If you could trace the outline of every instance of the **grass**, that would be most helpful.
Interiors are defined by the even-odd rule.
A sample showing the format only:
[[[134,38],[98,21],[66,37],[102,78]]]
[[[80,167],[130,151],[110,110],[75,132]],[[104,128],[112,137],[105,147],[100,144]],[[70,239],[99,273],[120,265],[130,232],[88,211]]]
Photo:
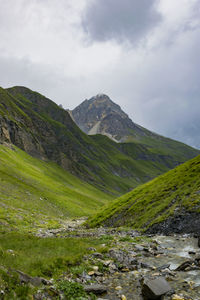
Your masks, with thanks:
[[[84,255],[88,253],[88,247],[92,246],[99,249],[101,241],[97,239],[79,238],[80,239],[74,238],[40,238],[29,234],[25,234],[14,232],[9,232],[11,233],[0,234],[0,265],[3,265],[6,269],[19,270],[32,276],[40,276],[48,278],[52,277],[56,278],[64,272],[68,272],[71,268],[79,265]]]
[[[64,170],[56,164],[51,162],[45,162],[30,156],[16,147],[12,146],[12,149],[6,146],[0,145],[0,216],[1,228],[5,228],[6,226],[20,230],[33,230],[39,227],[55,228],[59,226],[59,221],[68,218],[84,216],[93,214],[96,210],[112,198],[112,196],[102,192]]]
[[[98,239],[78,238],[41,238],[28,234],[13,232],[8,233],[0,233],[0,288],[5,294],[4,300],[19,299],[33,299],[33,295],[37,292],[38,288],[32,286],[27,284],[21,284],[18,275],[18,270],[33,277],[38,276],[48,279],[53,278],[54,288],[63,291],[66,299],[80,299],[79,296],[86,296],[81,285],[69,281],[65,279],[66,274],[75,273],[74,270],[76,267],[80,271],[86,270],[88,267],[83,265],[83,256],[88,253],[88,247],[95,246],[98,251],[101,243]],[[82,263],[82,270],[78,267]],[[51,295],[51,290],[48,291]]]
[[[200,212],[200,179],[199,175],[200,171],[200,156],[199,156],[185,163],[149,182],[136,188],[132,191],[113,201],[104,208],[95,216],[89,219],[86,224],[91,227],[103,225],[110,226],[130,226],[136,229],[140,229],[145,230],[152,225],[163,221],[170,216],[174,214],[175,209],[180,211],[185,210],[193,212]]]
[[[158,154],[168,156],[173,156],[174,160],[176,160],[180,162],[185,162],[185,158],[189,159],[188,160],[192,158],[191,155],[192,151],[194,153],[194,157],[197,150],[181,142],[176,141],[169,138],[167,138],[157,134],[155,134],[142,127],[141,127],[143,131],[144,135],[136,135],[134,131],[135,130],[130,130],[130,136],[128,137],[126,142],[132,142],[143,145],[144,146],[153,154]]]

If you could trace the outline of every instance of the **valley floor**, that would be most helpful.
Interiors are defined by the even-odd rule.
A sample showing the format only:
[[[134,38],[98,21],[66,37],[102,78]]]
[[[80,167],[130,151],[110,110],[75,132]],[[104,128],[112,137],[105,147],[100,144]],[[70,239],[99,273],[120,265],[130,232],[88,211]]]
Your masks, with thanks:
[[[84,299],[137,300],[144,299],[141,295],[144,285],[141,280],[164,278],[170,286],[170,291],[161,299],[190,299],[195,300],[200,299],[200,250],[197,244],[197,239],[188,235],[179,235],[167,236],[151,235],[145,236],[129,228],[120,228],[116,229],[110,228],[85,229],[82,224],[86,219],[67,220],[63,228],[49,230],[44,228],[38,229],[36,235],[23,234],[12,231],[0,231],[0,277],[1,299],[31,299],[33,294],[35,299]]]

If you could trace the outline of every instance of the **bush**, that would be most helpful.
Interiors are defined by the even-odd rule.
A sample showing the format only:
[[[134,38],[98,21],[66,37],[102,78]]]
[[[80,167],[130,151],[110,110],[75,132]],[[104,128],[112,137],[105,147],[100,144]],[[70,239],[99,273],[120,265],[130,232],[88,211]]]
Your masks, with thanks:
[[[63,280],[58,283],[57,288],[63,292],[67,300],[83,300],[88,299],[87,295],[84,290],[82,285],[79,284],[75,282],[71,282],[64,280]]]

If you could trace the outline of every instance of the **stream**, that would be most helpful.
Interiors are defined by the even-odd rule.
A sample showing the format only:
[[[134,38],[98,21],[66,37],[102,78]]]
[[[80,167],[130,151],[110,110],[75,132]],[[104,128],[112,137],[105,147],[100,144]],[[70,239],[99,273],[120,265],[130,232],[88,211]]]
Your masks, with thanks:
[[[200,250],[197,245],[197,239],[187,236],[154,236],[153,240],[157,245],[157,249],[155,253],[149,253],[147,244],[143,244],[145,251],[141,250],[141,255],[139,259],[143,264],[143,268],[139,268],[136,270],[125,272],[117,272],[107,277],[104,283],[108,286],[108,293],[101,299],[108,299],[112,300],[123,299],[123,294],[127,300],[142,300],[141,291],[141,285],[140,281],[142,277],[154,277],[161,276],[165,277],[170,284],[174,292],[173,294],[179,295],[180,299],[185,299],[200,300],[200,269],[187,271],[175,271],[176,268],[186,261],[191,260],[200,255]],[[163,297],[163,299],[173,299],[171,294]],[[144,267],[146,263],[147,267]]]
[[[170,285],[171,291],[163,296],[161,300],[200,300],[200,250],[197,239],[189,235],[179,235],[163,236],[159,235],[141,236],[138,231],[113,228],[106,228],[86,229],[81,226],[84,220],[76,220],[67,224],[63,230],[52,230],[44,232],[39,232],[39,235],[43,237],[49,236],[61,238],[70,237],[79,238],[88,237],[102,238],[109,237],[110,242],[103,244],[109,250],[104,253],[97,253],[95,248],[89,249],[88,253],[84,258],[85,262],[91,264],[91,270],[79,274],[75,280],[81,284],[91,286],[98,285],[105,289],[106,293],[99,293],[97,300],[105,299],[110,300],[143,300],[142,293],[142,280],[147,279],[164,278]],[[99,269],[98,264],[102,264],[105,268]],[[184,262],[188,266],[179,268]]]

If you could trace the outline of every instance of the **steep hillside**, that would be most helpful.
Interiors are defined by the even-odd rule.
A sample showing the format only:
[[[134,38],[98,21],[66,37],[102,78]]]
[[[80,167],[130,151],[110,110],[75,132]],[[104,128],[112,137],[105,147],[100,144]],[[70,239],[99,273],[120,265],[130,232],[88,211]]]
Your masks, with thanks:
[[[80,180],[54,163],[51,162],[47,163],[30,156],[23,151],[14,146],[10,147],[0,145],[0,223],[2,227],[10,227],[19,230],[31,230],[40,227],[54,227],[59,226],[59,222],[67,218],[72,217],[83,216],[93,214],[100,207],[113,197],[98,190],[94,187]]]
[[[153,178],[161,174],[179,164],[197,155],[199,151],[180,143],[170,152],[156,149],[148,149],[147,146],[136,143],[115,143],[105,136],[99,135],[93,136],[89,136],[82,132],[79,128],[73,121],[67,111],[61,108],[52,101],[46,98],[38,93],[24,87],[16,87],[6,90],[0,89],[0,141],[13,144],[35,157],[45,160],[50,160],[55,162],[71,173],[103,190],[119,195],[128,191],[132,188]]]
[[[84,101],[71,112],[73,118],[78,126],[86,133],[90,135],[97,134],[102,134],[107,136],[115,141],[120,142],[132,142],[141,144],[147,147],[151,151],[158,153],[168,154],[173,155],[176,153],[179,157],[184,153],[191,150],[187,146],[182,143],[173,140],[159,135],[148,130],[138,125],[132,121],[124,111],[106,95],[100,94],[90,99]]]
[[[192,233],[193,232],[200,234],[200,156],[199,156],[185,163],[149,182],[136,188],[132,191],[116,200],[109,205],[97,215],[87,222],[89,226],[97,226],[101,225],[112,226],[131,226],[137,229],[149,230],[147,232],[160,232],[164,233],[177,232],[177,233],[184,232]]]

